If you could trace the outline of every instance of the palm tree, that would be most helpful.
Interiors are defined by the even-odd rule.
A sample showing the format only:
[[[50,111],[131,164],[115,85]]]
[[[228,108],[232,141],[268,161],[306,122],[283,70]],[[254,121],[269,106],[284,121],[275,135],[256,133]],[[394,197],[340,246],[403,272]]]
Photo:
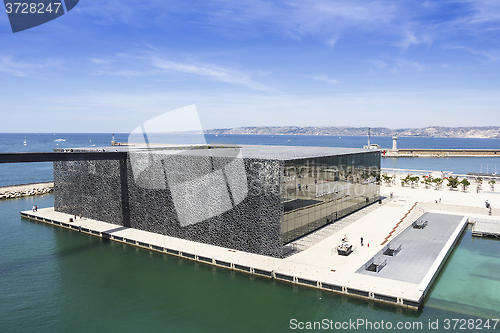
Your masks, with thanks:
[[[462,185],[464,193],[465,191],[466,193],[467,188],[470,184],[470,182],[465,178],[459,183]]]
[[[460,183],[458,179],[458,176],[452,177],[454,176],[450,176],[447,178],[448,182],[447,186],[449,186],[451,190],[456,189]]]
[[[422,182],[425,186],[427,188],[429,188],[431,184],[433,181],[433,179],[431,175],[427,175],[429,176],[424,176],[424,178]]]
[[[475,180],[477,185],[476,189],[479,194],[479,190],[483,189],[482,188],[482,181],[483,181],[482,177],[477,177]]]
[[[443,184],[443,179],[439,178],[436,178],[431,181],[434,182],[436,184],[435,188],[437,191],[440,187],[441,189],[442,182]]]

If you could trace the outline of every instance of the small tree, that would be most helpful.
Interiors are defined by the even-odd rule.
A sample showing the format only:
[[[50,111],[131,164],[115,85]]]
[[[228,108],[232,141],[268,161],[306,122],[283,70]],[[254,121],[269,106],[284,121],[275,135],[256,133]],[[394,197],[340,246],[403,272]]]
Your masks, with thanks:
[[[435,183],[435,188],[437,191],[440,187],[441,188],[443,181],[444,180],[440,178],[436,178],[431,181]]]
[[[408,174],[405,178],[401,178],[401,186],[403,186],[403,187],[410,182],[409,178],[412,176]]]
[[[413,176],[409,174],[403,179],[401,179],[401,183],[403,187],[406,184],[410,184],[412,188],[414,187],[415,183],[418,183],[419,177],[417,176]]]
[[[457,189],[457,188],[460,183],[458,179],[458,176],[452,177],[454,176],[450,176],[447,178],[448,182],[447,186],[449,186],[451,190]]]
[[[388,176],[387,174],[382,174],[382,179],[384,183],[388,186],[391,185],[392,180],[392,176]]]
[[[462,185],[464,193],[465,191],[466,193],[467,188],[470,184],[470,182],[465,178],[459,183]]]
[[[418,184],[420,177],[418,176],[413,176],[411,177],[410,178],[411,186],[414,187],[415,185],[418,186]]]
[[[433,179],[431,175],[427,176],[424,176],[424,177],[421,183],[423,183],[425,186],[425,188],[429,188],[430,187],[432,182],[433,182]]]
[[[482,189],[482,184],[483,180],[482,177],[478,177],[475,179],[477,186],[477,192]]]
[[[494,191],[494,186],[496,182],[495,180],[491,179],[488,183],[490,186],[491,191]]]

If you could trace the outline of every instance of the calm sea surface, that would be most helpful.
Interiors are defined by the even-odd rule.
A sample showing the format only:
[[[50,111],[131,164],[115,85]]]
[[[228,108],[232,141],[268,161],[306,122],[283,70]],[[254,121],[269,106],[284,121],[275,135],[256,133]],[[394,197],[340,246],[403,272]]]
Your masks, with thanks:
[[[473,239],[469,230],[464,234],[433,287],[422,310],[415,312],[272,281],[199,264],[104,240],[76,232],[21,219],[18,211],[30,209],[34,203],[40,207],[53,206],[53,195],[0,201],[0,242],[2,249],[0,260],[0,332],[290,332],[290,320],[347,322],[362,319],[373,324],[390,322],[395,327],[398,322],[408,325],[422,325],[422,329],[406,330],[418,332],[453,332],[476,331],[470,328],[471,321],[460,329],[463,320],[474,320],[473,326],[486,322],[486,318],[500,318],[500,241],[493,239]],[[99,134],[48,135],[44,134],[0,134],[0,151],[48,151],[57,147],[98,146],[110,145],[111,135]],[[244,144],[266,144],[361,147],[367,138],[359,137],[340,138],[285,136],[221,136],[209,136],[208,142],[221,141]],[[53,179],[50,162],[38,164],[12,165],[0,170],[0,184],[26,183]],[[399,138],[400,147],[408,147],[418,141],[428,148],[496,148],[498,140],[459,140],[453,144],[454,139],[414,139]],[[445,329],[447,319],[461,319],[455,330]],[[372,141],[388,147],[391,138],[373,138]],[[429,329],[429,322],[438,322],[438,330]],[[360,325],[358,331],[387,331],[370,329]],[[126,135],[116,135],[117,141],[126,141]],[[452,171],[455,163],[450,163],[443,169]],[[494,321],[489,320],[490,330],[480,331],[493,331]],[[27,146],[22,145],[26,135]],[[500,331],[499,323],[494,331]]]
[[[0,152],[10,152],[51,151],[56,148],[93,147],[110,146],[112,134],[32,134],[0,134]],[[367,137],[308,136],[298,135],[294,136],[282,135],[206,135],[206,142],[211,143],[221,143],[267,145],[312,146],[362,148],[367,142]],[[382,168],[389,168],[446,171],[462,174],[469,172],[488,172],[493,173],[498,169],[500,173],[500,158],[462,158],[458,157],[450,158],[394,158],[382,157]],[[28,163],[24,164],[6,164],[0,165],[0,186],[53,180],[52,163]],[[403,137],[398,139],[398,148],[451,148],[500,149],[500,139],[459,139],[437,138],[411,138]],[[392,147],[392,137],[372,137],[371,143],[377,143],[383,148]],[[115,134],[115,140],[119,142],[127,142],[128,134]],[[185,142],[187,136],[172,137],[172,143]]]

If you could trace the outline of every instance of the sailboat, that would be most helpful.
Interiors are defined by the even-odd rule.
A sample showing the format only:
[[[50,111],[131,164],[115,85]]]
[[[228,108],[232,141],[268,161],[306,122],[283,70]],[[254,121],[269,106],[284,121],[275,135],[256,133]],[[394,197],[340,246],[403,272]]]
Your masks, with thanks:
[[[24,142],[23,143],[26,147],[27,144],[26,137],[24,137]]]

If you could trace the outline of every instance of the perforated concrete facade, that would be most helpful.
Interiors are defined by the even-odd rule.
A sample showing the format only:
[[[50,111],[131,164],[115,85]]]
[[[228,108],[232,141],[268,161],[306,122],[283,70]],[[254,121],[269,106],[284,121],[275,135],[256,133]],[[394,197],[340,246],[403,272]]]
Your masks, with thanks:
[[[379,196],[379,188],[375,181],[380,173],[380,152],[335,148],[300,147],[246,146],[239,148],[201,149],[189,150],[129,149],[127,160],[115,161],[78,161],[54,163],[55,197],[54,210],[74,215],[82,216],[119,225],[233,249],[281,258],[283,244],[377,200]]]

